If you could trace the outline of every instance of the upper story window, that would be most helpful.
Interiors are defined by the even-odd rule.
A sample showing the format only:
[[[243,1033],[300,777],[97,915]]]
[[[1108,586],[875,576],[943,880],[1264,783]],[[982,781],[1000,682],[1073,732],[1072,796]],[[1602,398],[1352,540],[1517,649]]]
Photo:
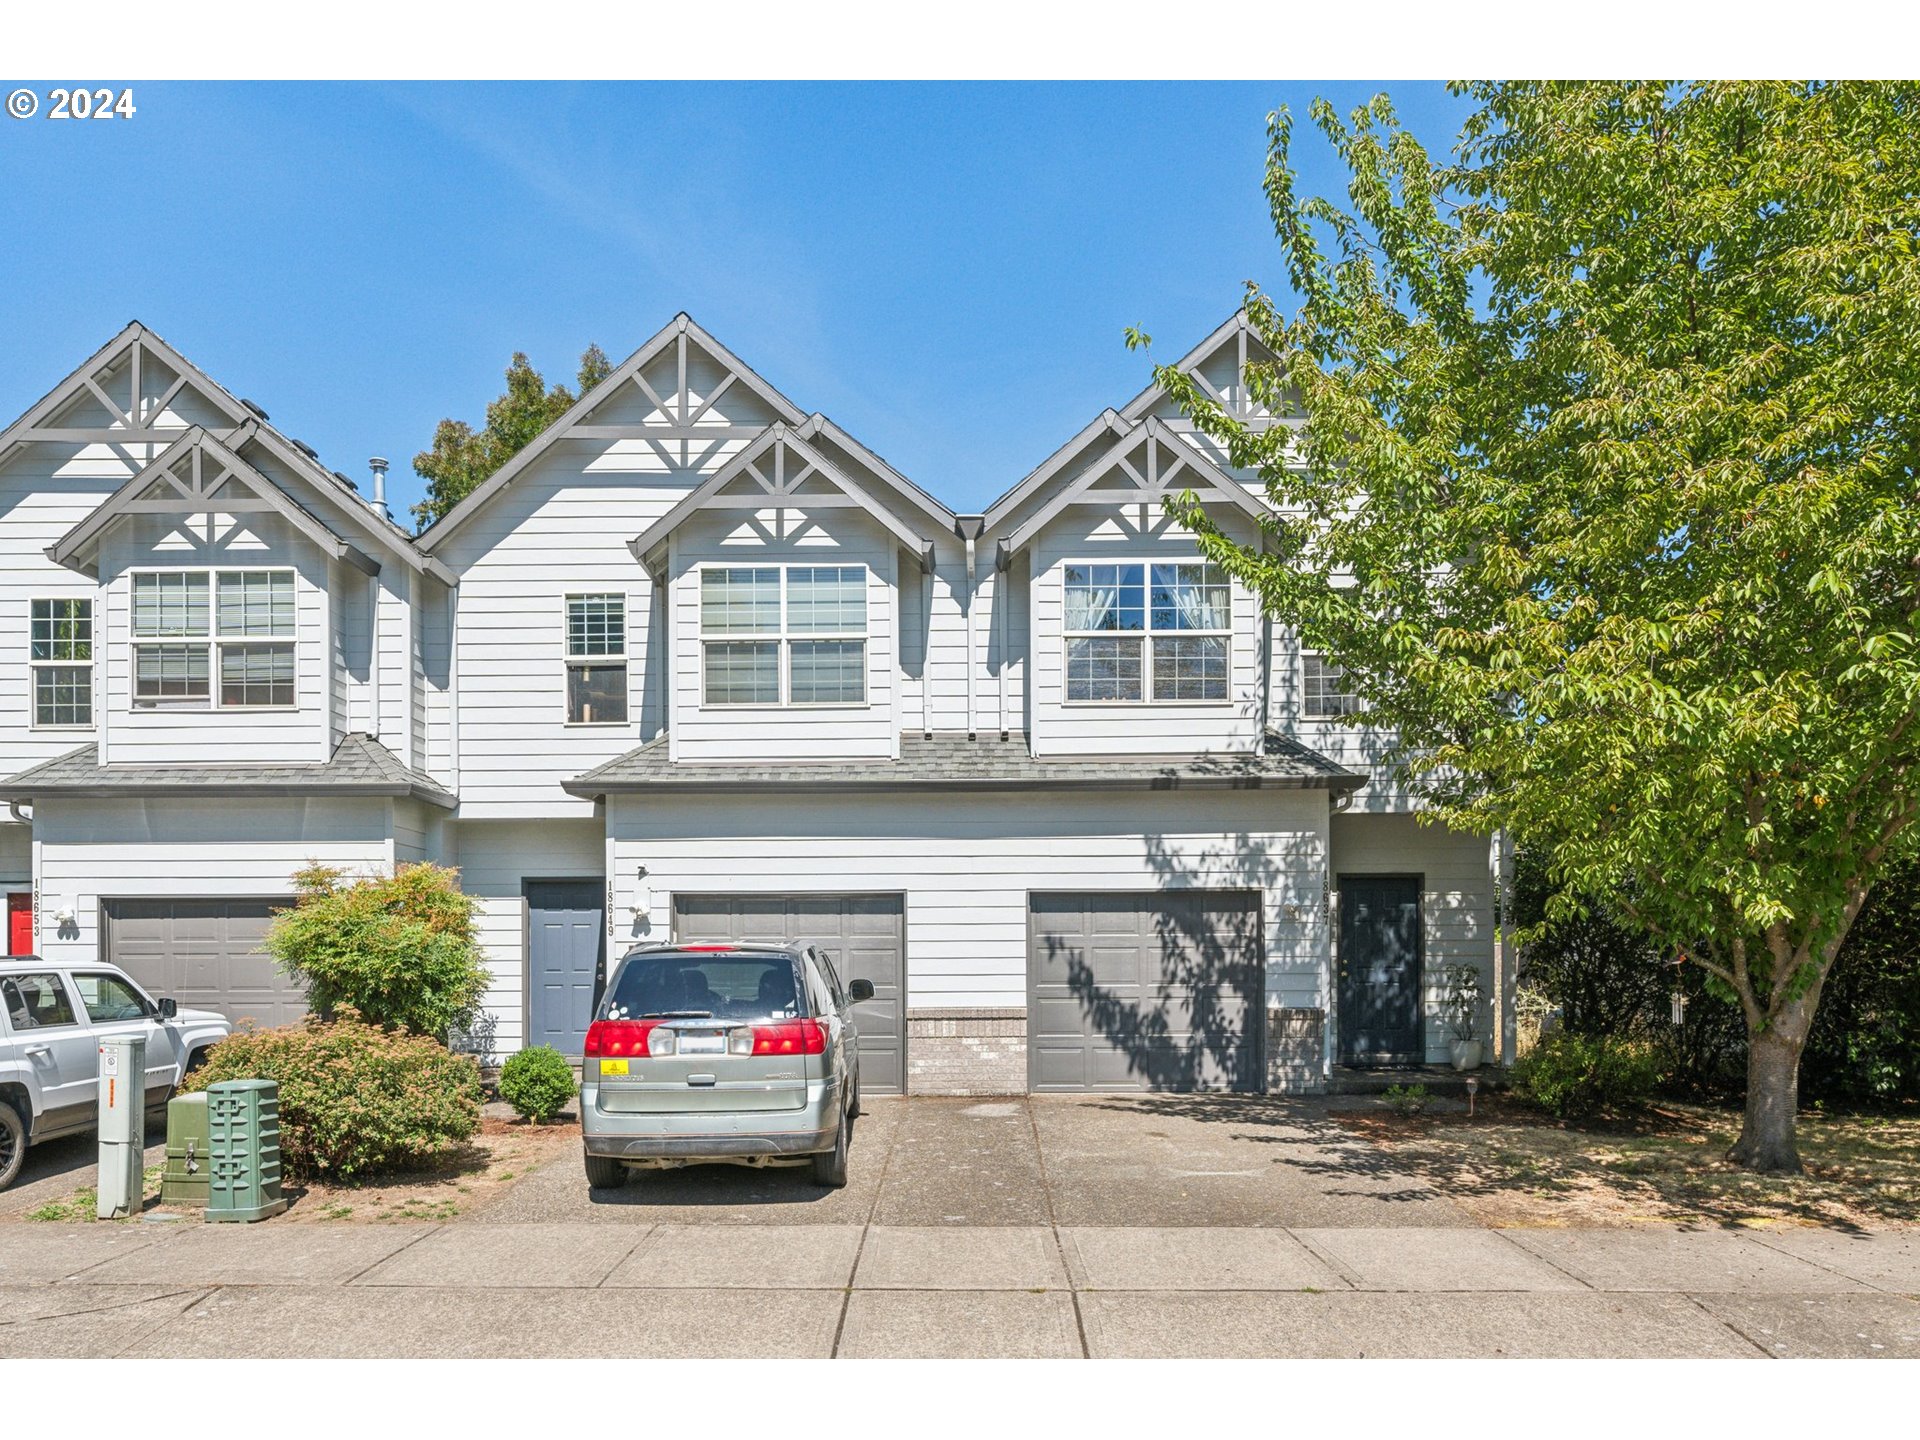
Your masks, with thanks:
[[[1149,563],[1070,563],[1065,566],[1064,614],[1066,695],[1068,702],[1222,702],[1228,699],[1231,617],[1230,589],[1224,573],[1207,561]]]
[[[294,573],[285,569],[139,572],[133,576],[133,702],[136,708],[207,708],[258,709],[291,708],[296,702]]]
[[[567,596],[566,671],[567,721],[573,724],[624,724],[628,716],[628,683],[625,596],[617,594],[587,594]]]
[[[40,728],[87,728],[93,725],[92,599],[41,599],[30,601],[30,661],[33,701],[33,726]]]
[[[1362,708],[1360,699],[1347,689],[1344,668],[1329,663],[1319,654],[1308,652],[1302,656],[1302,710],[1306,718],[1334,718],[1356,713]]]
[[[868,571],[865,566],[790,565],[786,566],[707,566],[700,571],[700,621],[703,665],[702,702],[708,706],[858,705],[866,702],[868,625],[867,602]]]

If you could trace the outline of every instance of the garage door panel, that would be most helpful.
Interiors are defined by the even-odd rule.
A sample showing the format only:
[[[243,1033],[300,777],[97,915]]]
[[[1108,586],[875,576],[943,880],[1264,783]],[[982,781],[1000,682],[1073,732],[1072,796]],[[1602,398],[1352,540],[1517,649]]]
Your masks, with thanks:
[[[902,1093],[905,1087],[904,914],[900,897],[882,895],[689,895],[675,897],[675,938],[682,942],[794,939],[812,941],[825,951],[844,984],[858,977],[874,984],[874,998],[853,1007],[860,1047],[862,1088],[869,1093]]]
[[[173,998],[183,1007],[215,1010],[237,1024],[247,1020],[261,1028],[292,1023],[306,1013],[304,988],[284,973],[261,945],[275,910],[290,903],[284,900],[128,899],[104,901],[106,957],[156,994]]]
[[[1035,895],[1030,903],[1029,1080],[1035,1090],[1153,1091],[1260,1089],[1264,968],[1258,898],[1250,892],[1199,892],[1190,895],[1124,894]]]

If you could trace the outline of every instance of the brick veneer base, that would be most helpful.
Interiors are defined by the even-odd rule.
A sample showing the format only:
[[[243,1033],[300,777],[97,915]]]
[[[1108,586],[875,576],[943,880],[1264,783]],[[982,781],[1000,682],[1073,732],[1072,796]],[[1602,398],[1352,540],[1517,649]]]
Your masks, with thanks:
[[[910,1009],[907,1018],[907,1087],[910,1094],[939,1095],[1009,1095],[1026,1093],[1027,1085],[1026,1037],[1027,1025],[1024,1008],[979,1008]]]

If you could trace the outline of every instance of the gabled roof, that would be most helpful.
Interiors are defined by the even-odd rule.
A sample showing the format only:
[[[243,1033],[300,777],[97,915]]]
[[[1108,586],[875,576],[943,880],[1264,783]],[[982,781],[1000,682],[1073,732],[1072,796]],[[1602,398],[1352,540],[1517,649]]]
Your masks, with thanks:
[[[112,523],[129,515],[155,513],[182,517],[199,514],[276,513],[333,559],[346,559],[367,573],[378,574],[378,564],[293,500],[276,483],[236,453],[257,432],[257,422],[251,420],[234,431],[231,446],[196,425],[93,510],[46,551],[54,561],[93,576],[99,540]]]
[[[963,733],[902,733],[899,758],[707,763],[670,760],[664,735],[562,785],[568,793],[588,800],[619,793],[704,792],[741,788],[791,791],[844,790],[1275,789],[1323,788],[1345,793],[1360,788],[1367,778],[1277,732],[1267,731],[1258,752],[1191,756],[1095,756],[1041,759],[1032,756],[1027,735],[969,737]]]
[[[1035,481],[1000,499],[986,515],[987,534],[1007,525],[1027,501],[1041,502],[997,539],[1000,563],[1032,542],[1041,529],[1072,504],[1115,501],[1159,503],[1167,494],[1190,488],[1220,500],[1260,522],[1272,512],[1267,504],[1166,423],[1152,416],[1130,421],[1109,409],[1031,476]],[[1118,493],[1094,488],[1114,475],[1131,484],[1131,491]],[[1071,479],[1063,482],[1060,477],[1081,460],[1086,463]]]
[[[1242,307],[1173,364],[1173,368],[1193,376],[1201,389],[1226,408],[1233,408],[1200,372],[1202,368],[1222,347],[1230,343],[1236,347],[1236,374],[1242,376],[1250,359],[1273,360],[1277,357],[1248,319]],[[1166,396],[1165,388],[1156,380],[1150,383],[1120,410],[1121,417],[1130,420],[1142,418]]]
[[[0,464],[4,464],[16,447],[34,443],[66,445],[169,446],[195,426],[170,408],[185,395],[226,421],[225,435],[201,421],[202,427],[236,449],[256,443],[279,464],[314,487],[315,499],[324,501],[329,515],[417,569],[452,584],[452,572],[419,552],[403,527],[369,507],[351,483],[325,468],[309,450],[274,427],[259,408],[228,391],[142,323],[134,320],[0,433]],[[104,411],[104,422],[76,426],[56,423],[77,404]],[[143,392],[156,364],[173,378],[164,390],[150,397]],[[125,405],[105,388],[124,365],[129,396]]]
[[[931,563],[934,527],[914,523],[895,505],[888,505],[840,465],[827,458],[813,443],[829,430],[824,417],[815,415],[796,428],[776,423],[629,543],[630,550],[653,574],[662,574],[665,544],[672,533],[696,513],[717,507],[749,510],[830,508],[850,503],[873,516],[926,565]],[[816,487],[823,483],[838,493],[824,496]],[[946,514],[946,532],[951,533],[952,515]],[[729,488],[742,486],[739,494],[728,495]]]
[[[349,733],[326,762],[306,764],[228,764],[100,765],[96,745],[86,745],[0,782],[0,799],[29,802],[47,798],[117,798],[132,795],[206,795],[279,797],[297,795],[411,798],[446,809],[456,808],[457,798],[429,777],[408,767],[370,735]]]
[[[430,552],[447,542],[488,501],[517,478],[554,444],[567,439],[723,440],[733,435],[733,426],[703,422],[708,409],[724,391],[738,383],[757,396],[786,423],[798,427],[806,418],[803,411],[683,312],[616,367],[611,373],[417,539],[420,546]],[[639,388],[667,421],[636,426],[593,426],[592,417],[629,385]],[[697,348],[729,372],[721,384],[694,406],[685,382],[689,346]],[[677,352],[679,381],[676,393],[664,396],[652,389],[641,373],[670,351]]]

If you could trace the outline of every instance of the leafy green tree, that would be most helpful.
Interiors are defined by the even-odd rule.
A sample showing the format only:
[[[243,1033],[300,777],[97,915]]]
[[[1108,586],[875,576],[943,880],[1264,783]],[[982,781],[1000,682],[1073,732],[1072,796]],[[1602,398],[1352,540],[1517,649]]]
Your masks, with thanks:
[[[484,428],[477,432],[464,421],[443,418],[436,430],[431,449],[415,455],[412,467],[427,483],[426,498],[411,509],[421,530],[439,519],[609,375],[613,366],[596,343],[582,353],[576,378],[577,393],[558,383],[550,388],[523,352],[516,352],[505,374],[506,391],[488,406]]]
[[[339,868],[315,863],[294,875],[298,904],[274,917],[263,946],[289,974],[306,985],[310,1005],[325,1016],[350,1008],[372,1024],[399,1027],[445,1042],[450,1032],[472,1028],[490,979],[475,929],[476,903],[458,889],[456,871],[429,864],[402,865],[390,876],[378,875],[349,880]]]
[[[1247,314],[1278,357],[1251,377],[1259,399],[1305,418],[1296,430],[1247,428],[1171,368],[1155,372],[1199,425],[1260,474],[1283,513],[1262,548],[1232,545],[1187,495],[1173,502],[1213,557],[1346,670],[1375,723],[1402,736],[1399,764],[1440,821],[1480,832],[1499,827],[1551,854],[1555,881],[1573,891],[1625,896],[1630,916],[1739,1003],[1748,1037],[1747,1112],[1731,1158],[1758,1171],[1799,1171],[1794,1135],[1799,1063],[1832,961],[1888,859],[1913,848],[1920,675],[1913,630],[1920,589],[1920,345],[1920,85],[1904,83],[1471,83],[1456,88],[1476,105],[1450,163],[1434,163],[1382,97],[1343,120],[1322,101],[1311,114],[1351,174],[1347,205],[1296,195],[1290,118],[1272,116],[1265,189],[1299,307],[1291,317],[1251,288]]]

